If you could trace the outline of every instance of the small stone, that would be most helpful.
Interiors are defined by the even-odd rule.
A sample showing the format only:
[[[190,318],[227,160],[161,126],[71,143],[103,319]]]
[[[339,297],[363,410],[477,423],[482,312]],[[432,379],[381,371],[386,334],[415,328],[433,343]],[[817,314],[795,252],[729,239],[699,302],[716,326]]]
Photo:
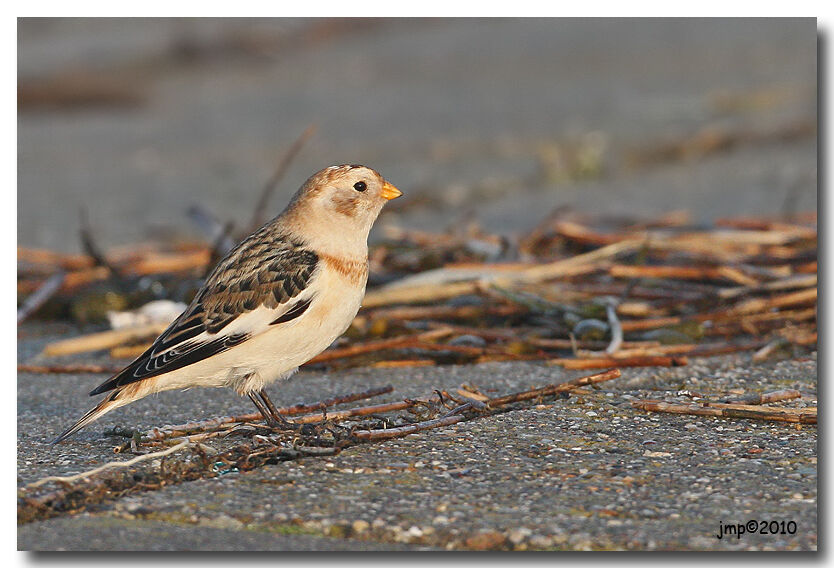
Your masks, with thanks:
[[[335,538],[347,538],[349,535],[349,531],[347,525],[338,524],[332,524],[327,531],[328,536]]]
[[[557,545],[562,545],[568,542],[568,535],[564,533],[557,533],[559,534],[554,534],[549,537],[550,542],[550,546]]]
[[[239,520],[227,515],[221,515],[217,517],[206,519],[201,519],[198,524],[201,526],[222,529],[240,530],[244,527],[244,523]]]
[[[646,457],[671,457],[672,455],[671,453],[667,452],[658,452],[648,451],[648,450],[644,452],[643,456]]]
[[[432,520],[432,524],[438,524],[442,525],[447,524],[449,523],[449,519],[447,516],[443,515],[438,515]]]
[[[512,544],[517,545],[523,541],[532,534],[531,530],[525,527],[521,527],[513,530],[509,534],[509,539]]]
[[[506,541],[506,537],[502,534],[496,531],[483,531],[466,539],[466,547],[475,550],[494,550],[503,546]]]
[[[531,537],[528,544],[532,547],[541,549],[542,548],[550,548],[553,544],[553,540],[546,536],[536,535]]]
[[[361,534],[366,531],[370,528],[370,524],[366,521],[362,520],[355,520],[352,524],[352,529],[355,534]]]

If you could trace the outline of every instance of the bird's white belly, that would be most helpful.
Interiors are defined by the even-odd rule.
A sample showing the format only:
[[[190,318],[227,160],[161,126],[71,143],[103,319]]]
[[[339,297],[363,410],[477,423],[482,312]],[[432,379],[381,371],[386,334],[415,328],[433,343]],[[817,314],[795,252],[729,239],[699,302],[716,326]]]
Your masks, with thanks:
[[[156,385],[156,390],[166,390],[199,386],[206,387],[229,387],[241,394],[259,390],[269,383],[289,376],[300,366],[330,346],[349,326],[359,309],[364,292],[364,284],[360,287],[346,287],[339,275],[329,275],[318,289],[318,294],[306,312],[289,322],[280,323],[228,350],[169,374]]]

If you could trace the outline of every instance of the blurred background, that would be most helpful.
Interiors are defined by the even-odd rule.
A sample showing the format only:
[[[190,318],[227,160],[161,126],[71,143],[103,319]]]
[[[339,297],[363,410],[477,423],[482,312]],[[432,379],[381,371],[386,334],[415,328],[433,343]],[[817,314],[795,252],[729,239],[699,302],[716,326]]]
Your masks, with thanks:
[[[595,214],[629,214],[649,217],[675,210],[688,210],[698,222],[725,215],[790,213],[816,210],[816,23],[814,19],[649,20],[593,19],[19,19],[18,24],[18,245],[81,252],[79,209],[85,208],[99,244],[104,248],[157,236],[203,236],[186,211],[197,203],[223,221],[247,227],[262,189],[289,148],[311,125],[316,128],[295,156],[266,208],[266,218],[276,215],[299,185],[317,169],[336,163],[363,163],[378,170],[406,194],[388,207],[379,224],[436,230],[474,218],[489,232],[511,233],[530,229],[557,206]]]

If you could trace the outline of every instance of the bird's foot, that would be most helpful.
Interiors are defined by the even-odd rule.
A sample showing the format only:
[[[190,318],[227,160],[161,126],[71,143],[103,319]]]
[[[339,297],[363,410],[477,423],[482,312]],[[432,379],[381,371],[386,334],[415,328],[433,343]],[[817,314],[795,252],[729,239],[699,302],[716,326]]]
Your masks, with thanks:
[[[249,397],[258,409],[268,425],[273,428],[286,431],[302,432],[305,425],[289,421],[285,419],[272,402],[264,390],[254,393],[250,393]]]

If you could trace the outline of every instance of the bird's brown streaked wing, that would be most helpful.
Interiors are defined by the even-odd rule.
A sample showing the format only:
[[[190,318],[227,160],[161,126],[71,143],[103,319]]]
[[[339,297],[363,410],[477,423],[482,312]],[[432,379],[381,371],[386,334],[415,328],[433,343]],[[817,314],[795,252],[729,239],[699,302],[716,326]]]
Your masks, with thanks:
[[[308,287],[314,276],[319,257],[304,245],[285,236],[269,234],[265,227],[242,242],[220,261],[188,308],[156,340],[150,348],[118,374],[91,391],[91,396],[128,384],[185,367],[240,344],[260,330],[238,330],[230,334],[223,331],[232,321],[262,306],[275,310],[276,317],[270,325],[286,322],[304,313],[313,298],[293,301]]]
[[[219,262],[195,300],[202,305],[206,329],[210,333],[217,333],[237,317],[262,305],[274,309],[294,298],[308,286],[318,262],[318,255],[303,244],[284,235],[270,233],[267,226],[245,240],[225,258]]]

